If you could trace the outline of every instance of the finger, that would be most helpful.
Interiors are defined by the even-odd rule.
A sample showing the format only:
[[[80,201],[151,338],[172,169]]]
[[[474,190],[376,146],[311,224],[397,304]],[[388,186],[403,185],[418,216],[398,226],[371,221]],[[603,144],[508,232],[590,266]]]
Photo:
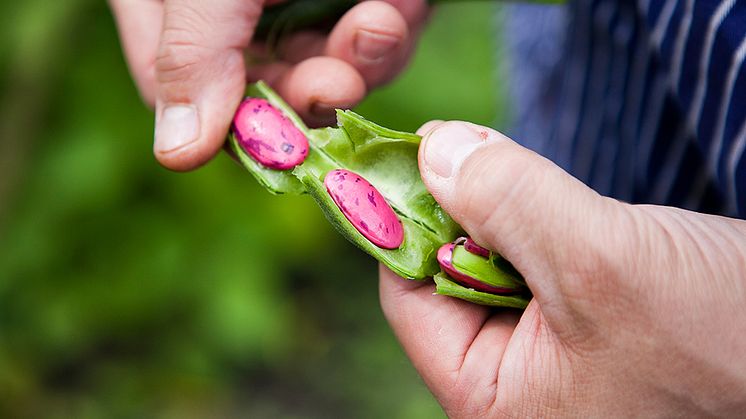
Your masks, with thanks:
[[[245,87],[245,68],[242,51],[248,45],[262,10],[262,1],[234,0],[165,0],[163,28],[155,67],[158,86],[156,104],[156,126],[154,150],[157,158],[164,166],[176,170],[189,170],[204,164],[218,152],[222,145],[233,115],[242,97]]]
[[[426,21],[430,11],[428,0],[382,0],[395,7],[404,18],[408,25],[412,33],[417,33]]]
[[[388,3],[398,12],[397,14],[385,13],[381,18],[368,19],[375,22],[378,27],[380,23],[384,27],[391,25],[390,19],[398,20],[403,19],[405,27],[410,34],[418,34],[429,14],[429,8],[426,0],[386,0],[382,2],[366,2],[353,9],[353,15],[363,14],[368,11],[372,12],[372,18],[382,10],[391,10],[390,6],[383,9],[381,5],[373,5],[369,3]],[[282,39],[278,48],[278,52],[282,59],[293,63],[297,63],[313,56],[322,55],[327,44],[328,34],[311,30],[288,34]],[[356,20],[365,20],[359,16],[350,21],[349,12],[335,27],[335,32],[350,33],[354,34],[354,27],[340,28],[339,23],[352,23]],[[394,30],[399,31],[398,25],[394,25]]]
[[[148,105],[153,106],[155,102],[156,91],[155,62],[163,17],[163,6],[161,2],[150,0],[110,0],[110,4],[116,20],[123,48],[129,67],[142,98]]]
[[[416,132],[416,134],[424,137],[425,136],[431,131],[443,123],[445,121],[439,120],[433,120],[428,122],[427,122],[420,127]]]
[[[312,126],[330,125],[335,119],[335,108],[345,109],[353,107],[364,98],[366,91],[365,82],[353,67],[341,60],[329,57],[314,57],[299,64],[292,68],[280,77],[275,86],[278,91],[295,110]]]
[[[247,70],[247,81],[252,82],[264,81],[277,90],[277,85],[284,74],[291,70],[294,67],[289,63],[281,61],[276,61],[268,63],[251,65]]]
[[[409,31],[406,20],[394,6],[382,1],[366,1],[354,7],[342,17],[330,34],[326,48],[326,55],[338,58],[347,62],[360,72],[369,87],[374,87],[388,81],[401,71],[407,60],[411,43]]]
[[[427,385],[444,406],[463,406],[466,398],[477,400],[495,400],[484,396],[493,390],[503,352],[519,319],[519,314],[512,310],[499,311],[491,315],[490,309],[448,297],[433,295],[434,285],[430,283],[403,280],[382,265],[380,272],[380,298],[383,311],[402,346]]]
[[[310,58],[317,56],[324,55],[324,50],[326,46],[328,37],[326,33],[310,30],[290,34],[279,43],[277,55],[284,60],[291,63],[296,64]]]
[[[518,145],[494,130],[462,122],[447,122],[440,125],[426,136],[420,148],[420,166],[424,182],[444,209],[477,241],[501,253],[522,272],[543,308],[562,292],[570,292],[566,285],[575,284],[590,273],[603,278],[609,267],[622,269],[621,242],[626,219],[621,204],[602,197],[546,159]]]

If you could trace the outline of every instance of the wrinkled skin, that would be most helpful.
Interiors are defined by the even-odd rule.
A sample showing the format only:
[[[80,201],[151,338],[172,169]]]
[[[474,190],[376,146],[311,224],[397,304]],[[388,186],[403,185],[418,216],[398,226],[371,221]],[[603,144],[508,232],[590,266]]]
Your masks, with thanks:
[[[433,285],[403,281],[382,268],[380,286],[382,309],[410,358],[447,413],[456,418],[493,417],[743,417],[746,401],[746,221],[706,215],[666,207],[629,205],[601,197],[547,160],[519,146],[493,130],[466,123],[450,122],[425,126],[420,133],[427,134],[420,149],[420,165],[424,181],[437,200],[479,244],[502,253],[523,274],[535,297],[523,313],[506,309],[497,311],[452,299],[432,295]]]

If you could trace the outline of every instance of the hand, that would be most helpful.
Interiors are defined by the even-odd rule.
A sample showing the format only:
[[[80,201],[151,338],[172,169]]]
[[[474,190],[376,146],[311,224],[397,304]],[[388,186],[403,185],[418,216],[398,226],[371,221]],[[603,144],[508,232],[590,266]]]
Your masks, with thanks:
[[[236,108],[242,98],[247,80],[266,79],[312,126],[328,123],[334,119],[334,108],[350,108],[363,99],[367,90],[393,78],[406,64],[416,36],[427,15],[426,0],[365,1],[350,10],[337,24],[328,36],[313,32],[293,34],[279,46],[279,60],[255,66],[245,65],[245,49],[250,46],[255,27],[262,13],[264,0],[109,0],[117,21],[124,50],[133,76],[145,101],[156,108],[155,155],[164,166],[174,170],[190,170],[207,162],[220,150]],[[262,54],[262,46],[254,44],[248,49],[255,54]],[[282,1],[266,0],[267,6]]]
[[[424,140],[419,152],[422,178],[439,203],[479,243],[504,255],[524,276],[535,297],[524,312],[491,309],[433,294],[433,285],[401,280],[382,267],[380,289],[382,309],[409,357],[447,413],[454,417],[528,417],[569,416],[573,417],[740,416],[746,411],[746,222],[658,206],[629,205],[600,196],[545,159],[521,147],[495,131],[467,123],[451,122],[423,126]]]

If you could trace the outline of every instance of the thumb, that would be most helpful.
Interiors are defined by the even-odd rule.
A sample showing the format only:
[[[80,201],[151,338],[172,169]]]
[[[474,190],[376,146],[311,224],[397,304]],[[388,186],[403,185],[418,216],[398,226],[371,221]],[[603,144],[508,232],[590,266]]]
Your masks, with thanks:
[[[154,153],[162,165],[174,170],[189,170],[204,164],[220,150],[234,113],[242,97],[245,87],[245,70],[243,50],[249,43],[261,13],[263,0],[165,0],[163,27],[155,65],[157,86],[156,103],[156,123]]]
[[[437,201],[478,243],[497,251],[510,261],[524,275],[536,298],[542,303],[573,291],[569,285],[587,286],[583,282],[592,275],[603,274],[598,269],[612,267],[620,259],[619,248],[613,241],[626,235],[614,231],[630,221],[624,217],[624,206],[616,201],[602,197],[549,161],[491,129],[463,122],[447,122],[433,128],[425,137],[420,148],[420,166],[423,179]]]

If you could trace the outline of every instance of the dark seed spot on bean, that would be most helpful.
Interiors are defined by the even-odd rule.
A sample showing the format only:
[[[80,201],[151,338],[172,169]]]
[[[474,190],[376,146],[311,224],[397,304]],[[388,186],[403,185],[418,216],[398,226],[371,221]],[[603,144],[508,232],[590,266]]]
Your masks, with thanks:
[[[369,231],[369,227],[367,225],[364,221],[360,221],[361,229],[362,227],[365,231]]]
[[[288,154],[292,153],[295,147],[295,146],[289,143],[283,142],[281,146],[284,153]]]
[[[261,153],[261,149],[263,148],[274,152],[276,149],[269,144],[263,141],[250,137],[245,142],[246,146],[251,150],[257,153]]]
[[[375,200],[374,192],[370,191],[367,196],[370,203],[375,207],[377,207],[377,204]]]
[[[359,206],[359,198],[355,198],[355,205],[358,206]]]

